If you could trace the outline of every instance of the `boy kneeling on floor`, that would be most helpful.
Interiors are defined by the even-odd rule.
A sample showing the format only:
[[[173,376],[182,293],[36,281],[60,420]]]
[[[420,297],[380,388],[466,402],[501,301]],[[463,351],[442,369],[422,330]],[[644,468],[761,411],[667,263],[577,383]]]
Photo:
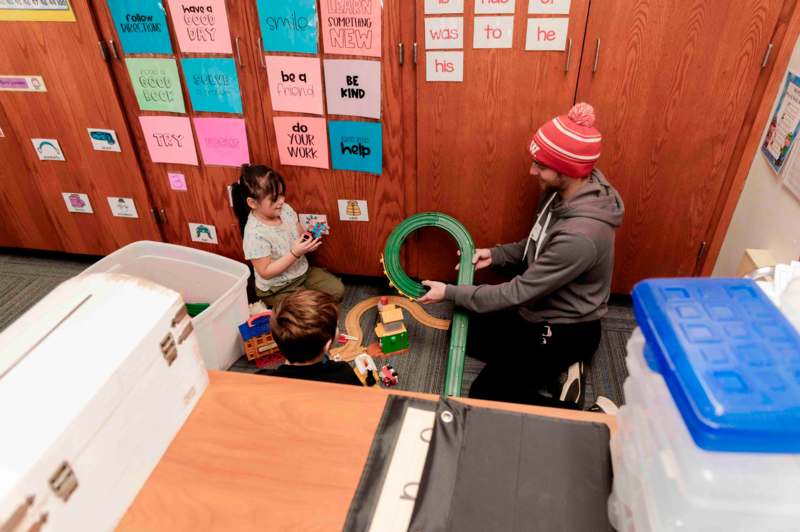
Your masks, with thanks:
[[[336,335],[338,318],[338,306],[336,301],[331,295],[313,290],[300,290],[287,296],[278,303],[274,310],[270,322],[273,337],[287,362],[269,374],[281,377],[304,379],[362,386],[349,363],[329,360],[327,354]]]

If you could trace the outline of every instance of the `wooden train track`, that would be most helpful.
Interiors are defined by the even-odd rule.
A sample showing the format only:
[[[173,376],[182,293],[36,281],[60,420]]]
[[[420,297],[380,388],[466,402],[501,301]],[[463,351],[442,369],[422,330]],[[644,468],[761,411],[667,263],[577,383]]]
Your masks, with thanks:
[[[358,355],[368,349],[362,345],[364,337],[360,324],[362,316],[371,309],[376,307],[382,296],[375,296],[364,300],[355,305],[348,313],[345,320],[346,333],[356,338],[355,340],[349,340],[346,344],[330,349],[331,357],[339,356],[341,360],[348,361],[353,360]],[[442,330],[448,330],[451,324],[450,320],[433,317],[419,305],[405,297],[397,296],[386,296],[390,305],[394,304],[406,310],[418,322],[429,327]]]

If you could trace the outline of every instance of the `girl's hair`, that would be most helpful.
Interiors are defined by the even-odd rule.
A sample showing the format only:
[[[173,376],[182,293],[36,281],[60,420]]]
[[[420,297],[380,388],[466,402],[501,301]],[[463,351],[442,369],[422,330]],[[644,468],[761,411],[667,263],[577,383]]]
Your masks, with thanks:
[[[231,188],[233,203],[233,208],[239,222],[241,232],[243,233],[251,209],[247,202],[247,198],[253,198],[257,203],[268,197],[274,202],[281,196],[285,195],[285,184],[283,178],[275,171],[264,165],[254,165],[244,164],[241,168],[241,174],[238,182],[234,183]]]

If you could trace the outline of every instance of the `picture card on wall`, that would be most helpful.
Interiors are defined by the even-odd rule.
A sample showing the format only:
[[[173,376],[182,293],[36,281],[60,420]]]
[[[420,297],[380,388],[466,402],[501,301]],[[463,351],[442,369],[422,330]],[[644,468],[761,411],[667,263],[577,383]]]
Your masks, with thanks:
[[[319,223],[322,235],[330,235],[330,227],[328,223],[327,215],[323,214],[298,214],[299,222],[306,231],[312,232]]]
[[[337,200],[339,211],[340,221],[369,221],[367,200],[344,199]]]
[[[463,13],[464,9],[463,0],[425,0],[425,14],[446,14]]]
[[[515,10],[515,0],[475,0],[475,14],[513,14]]]
[[[317,43],[318,26],[316,6],[316,0],[257,0],[257,6],[262,39],[263,51],[268,52],[291,52],[316,54],[318,50]]]
[[[379,119],[381,111],[381,62],[373,60],[349,60],[325,59],[324,64],[326,97],[327,97],[327,114],[360,116]]]
[[[463,82],[463,51],[428,51],[426,54],[426,81],[431,82]]]
[[[232,53],[231,41],[225,4],[225,0],[169,0],[172,21],[180,48],[183,53],[217,53],[228,54]]]
[[[181,173],[172,173],[171,171],[168,175],[168,180],[170,184],[170,189],[178,191],[188,191],[185,175]]]
[[[464,40],[463,23],[463,17],[429,17],[425,19],[425,45],[427,50],[436,49],[462,49]]]
[[[99,151],[121,152],[121,148],[118,141],[115,130],[105,129],[87,128],[88,134],[94,150]]]
[[[273,110],[297,112],[323,115],[323,92],[320,59],[289,56],[265,56],[266,66]]]
[[[570,11],[570,0],[529,0],[528,11],[529,14],[563,14],[568,15]]]
[[[126,58],[126,64],[135,93],[141,110],[185,113],[185,109],[181,85],[175,59],[145,58]]]
[[[214,225],[198,223],[188,223],[190,235],[192,241],[210,244],[218,244],[217,233]]]
[[[511,48],[513,40],[514,16],[476,16],[474,19],[473,48],[479,49],[490,48]]]
[[[57,139],[49,138],[32,138],[31,140],[39,159],[45,161],[45,160],[52,161],[65,161],[65,157],[63,152]]]
[[[81,213],[92,214],[93,212],[90,200],[87,194],[81,193],[71,193],[67,192],[61,194],[64,200],[68,211],[75,213]]]
[[[529,18],[527,25],[526,45],[525,49],[531,51],[565,51],[569,18]]]
[[[299,166],[329,169],[328,139],[325,118],[295,116],[293,117],[273,117],[279,155],[281,164]]]
[[[132,218],[139,218],[138,213],[136,209],[134,201],[132,198],[118,197],[106,197],[113,216],[117,217]]]
[[[152,162],[157,163],[172,163],[194,165],[198,164],[193,135],[189,118],[183,117],[161,116],[140,116],[139,118],[143,133]]]
[[[161,0],[108,0],[108,4],[124,54],[172,54],[173,50],[166,19],[164,7]]]
[[[233,58],[185,58],[181,60],[187,86],[194,111],[214,112],[242,114],[242,103],[238,78],[235,61]]]
[[[321,28],[324,52],[328,54],[337,54],[381,57],[382,13],[383,0],[321,0],[320,4],[321,14]]]
[[[382,171],[382,125],[378,122],[328,121],[332,166],[333,170],[349,170],[366,172],[380,175]]]
[[[194,117],[193,121],[203,159],[204,165],[232,166],[237,167],[250,162],[248,144],[244,119],[232,118],[222,118]]]

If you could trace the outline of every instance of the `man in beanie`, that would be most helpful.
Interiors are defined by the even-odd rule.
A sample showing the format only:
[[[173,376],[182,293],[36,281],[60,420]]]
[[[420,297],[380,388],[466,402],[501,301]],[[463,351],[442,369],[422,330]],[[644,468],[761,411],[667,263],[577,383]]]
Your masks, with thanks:
[[[558,384],[559,376],[570,368],[570,373],[591,359],[599,344],[601,332],[600,319],[606,313],[613,267],[615,229],[622,224],[624,209],[620,195],[594,166],[601,154],[601,134],[594,128],[594,109],[586,103],[578,103],[567,115],[554,118],[540,127],[530,143],[529,149],[533,159],[530,175],[537,179],[542,192],[538,212],[528,237],[518,242],[477,250],[472,260],[478,270],[489,266],[516,267],[520,273],[511,280],[497,285],[459,286],[424,280],[430,291],[418,301],[423,304],[446,300],[479,314],[471,318],[469,336],[470,355],[487,360],[487,365],[472,385],[469,396],[504,401],[574,408],[581,400],[581,383],[577,375],[571,375],[565,387]]]

